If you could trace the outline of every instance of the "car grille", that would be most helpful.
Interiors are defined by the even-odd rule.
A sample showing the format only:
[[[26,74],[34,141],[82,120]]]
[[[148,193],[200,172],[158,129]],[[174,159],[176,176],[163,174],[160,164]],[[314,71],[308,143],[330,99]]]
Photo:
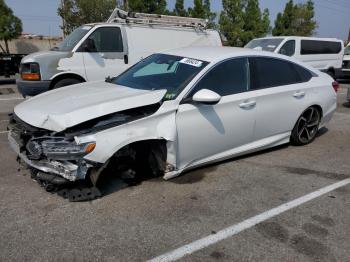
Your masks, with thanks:
[[[350,69],[350,61],[343,61],[343,68],[346,69]]]

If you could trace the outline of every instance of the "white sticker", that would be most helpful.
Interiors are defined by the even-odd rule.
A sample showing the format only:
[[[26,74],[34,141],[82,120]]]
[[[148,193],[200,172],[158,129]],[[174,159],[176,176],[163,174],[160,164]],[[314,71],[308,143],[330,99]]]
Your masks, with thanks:
[[[266,47],[271,48],[275,48],[277,46],[275,45],[269,45]]]
[[[197,60],[189,58],[183,58],[183,59],[179,61],[181,63],[197,67],[201,67],[203,63],[202,61]]]

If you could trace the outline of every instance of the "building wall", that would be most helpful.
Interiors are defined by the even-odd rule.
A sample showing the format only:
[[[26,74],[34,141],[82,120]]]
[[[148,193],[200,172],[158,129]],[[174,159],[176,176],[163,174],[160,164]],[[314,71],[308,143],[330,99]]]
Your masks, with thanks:
[[[61,40],[55,39],[27,39],[19,38],[21,39],[16,39],[9,42],[9,49],[11,54],[27,54],[40,51],[46,51],[57,45]],[[0,45],[4,47],[5,49],[5,45],[3,41],[0,41]]]

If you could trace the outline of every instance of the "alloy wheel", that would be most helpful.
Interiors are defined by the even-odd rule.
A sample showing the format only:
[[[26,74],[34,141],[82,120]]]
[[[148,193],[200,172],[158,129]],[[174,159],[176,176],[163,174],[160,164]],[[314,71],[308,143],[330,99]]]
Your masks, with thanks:
[[[303,114],[299,119],[297,125],[297,134],[299,141],[303,143],[303,144],[307,144],[308,143],[314,139],[317,133],[319,126],[320,118],[320,114],[318,110],[313,107],[309,107]]]

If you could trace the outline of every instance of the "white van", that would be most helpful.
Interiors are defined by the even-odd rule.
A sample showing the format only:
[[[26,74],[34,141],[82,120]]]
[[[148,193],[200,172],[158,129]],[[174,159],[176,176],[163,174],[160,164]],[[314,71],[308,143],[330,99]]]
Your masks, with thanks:
[[[20,70],[21,77],[17,82],[18,91],[24,96],[32,96],[53,89],[82,82],[100,80],[118,75],[137,62],[153,53],[171,49],[189,46],[223,46],[218,31],[206,29],[206,21],[202,19],[147,14],[141,13],[127,13],[119,9],[115,9],[107,23],[88,24],[75,29],[55,50],[30,54],[22,59]]]
[[[342,40],[331,38],[297,37],[299,36],[280,36],[276,37],[269,37],[254,39],[248,43],[245,47],[248,48],[273,52],[293,57],[313,67],[329,74],[334,78],[340,77],[341,73],[342,63],[344,52],[344,45]]]

